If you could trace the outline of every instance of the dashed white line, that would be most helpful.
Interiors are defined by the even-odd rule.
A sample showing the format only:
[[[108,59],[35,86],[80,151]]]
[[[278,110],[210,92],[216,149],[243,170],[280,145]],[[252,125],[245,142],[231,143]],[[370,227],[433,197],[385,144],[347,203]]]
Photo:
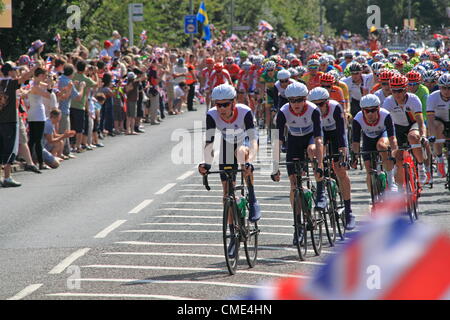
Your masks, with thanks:
[[[93,237],[97,239],[104,238],[110,233],[119,227],[128,220],[119,220],[115,222],[108,227],[103,230]]]
[[[121,298],[140,299],[138,298],[145,299],[151,299],[174,300],[198,300],[194,299],[185,297],[174,296],[168,295],[152,295],[130,294],[117,294],[95,293],[57,293],[53,294],[49,294],[46,296],[55,297],[80,297],[111,298],[119,299]]]
[[[28,286],[24,289],[12,297],[7,299],[8,300],[20,300],[31,294],[40,288],[43,284],[34,284]]]
[[[143,209],[152,203],[154,201],[151,199],[147,200],[145,200],[140,204],[134,208],[128,213],[132,214],[136,214],[140,212]]]
[[[59,274],[61,273],[75,261],[79,258],[87,253],[90,249],[91,248],[83,248],[85,249],[80,249],[71,254],[70,256],[65,259],[59,264],[52,269],[49,273],[50,274]]]
[[[182,175],[175,180],[184,180],[194,174],[194,171],[188,171]]]
[[[161,195],[163,194],[174,187],[177,184],[175,183],[170,183],[168,184],[161,189],[154,194],[156,195]]]

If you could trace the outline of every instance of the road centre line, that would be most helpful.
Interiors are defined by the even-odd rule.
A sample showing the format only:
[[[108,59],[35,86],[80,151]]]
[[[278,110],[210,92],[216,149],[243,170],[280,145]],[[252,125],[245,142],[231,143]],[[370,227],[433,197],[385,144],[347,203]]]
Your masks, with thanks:
[[[90,249],[91,248],[83,248],[85,249],[80,249],[76,251],[69,256],[56,266],[48,273],[50,274],[59,274],[61,273],[75,261],[79,258],[86,254]]]
[[[20,300],[31,294],[40,288],[43,284],[33,284],[28,286],[18,293],[12,297],[7,299],[8,300]]]
[[[145,200],[137,206],[134,208],[128,213],[132,214],[136,214],[140,212],[143,209],[149,205],[153,202],[153,199],[148,199],[150,200]]]
[[[156,195],[161,195],[173,188],[176,184],[177,183],[170,183],[168,184],[161,189],[154,194]]]
[[[100,232],[95,236],[93,237],[97,239],[104,238],[110,233],[119,227],[128,220],[118,220]]]

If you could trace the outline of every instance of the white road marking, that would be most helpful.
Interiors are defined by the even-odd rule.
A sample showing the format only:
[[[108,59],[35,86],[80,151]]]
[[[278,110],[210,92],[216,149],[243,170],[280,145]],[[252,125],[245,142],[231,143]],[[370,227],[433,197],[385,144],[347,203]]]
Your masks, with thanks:
[[[223,249],[223,244],[201,243],[159,243],[153,242],[131,241],[123,241],[119,242],[116,242],[116,244],[132,245],[141,246],[167,246],[171,247],[175,246],[198,247],[222,247]],[[297,252],[297,248],[285,247],[279,246],[281,247],[265,246],[261,245],[257,248],[264,250],[263,249],[277,251],[275,250],[288,251]],[[329,254],[336,254],[336,252],[329,251],[325,250],[322,250],[322,253]],[[315,252],[312,250],[308,250],[308,252]]]
[[[148,270],[176,271],[204,272],[213,272],[228,273],[228,271],[220,268],[205,268],[183,267],[155,266],[142,266],[124,265],[86,265],[81,268],[116,269],[125,269]],[[309,276],[294,274],[286,274],[266,272],[253,271],[239,270],[239,274],[264,275],[278,277],[285,277],[296,278],[309,279]]]
[[[91,248],[83,248],[85,249],[80,249],[71,254],[70,256],[65,259],[59,264],[52,269],[49,273],[50,274],[59,274],[61,273],[75,261],[79,258],[86,254],[90,249]]]
[[[53,294],[47,294],[47,296],[54,297],[79,297],[110,298],[120,299],[124,298],[139,299],[139,298],[146,299],[150,299],[173,300],[198,300],[194,299],[185,297],[174,296],[168,295],[151,295],[129,294],[117,294],[95,293],[57,293]]]
[[[96,282],[117,282],[131,284],[162,284],[177,285],[181,284],[194,285],[202,285],[221,286],[226,287],[249,288],[269,288],[271,287],[265,286],[251,285],[247,284],[237,283],[217,282],[211,281],[197,281],[175,280],[155,280],[147,279],[149,280],[135,279],[112,279],[90,278],[83,279],[73,279],[73,281]]]
[[[220,216],[190,216],[170,215],[161,215],[159,216],[154,216],[157,218],[166,218],[179,219],[177,218],[184,219],[214,219],[221,220],[224,218]],[[290,218],[268,218],[264,217],[262,218],[265,222],[265,220],[276,221],[291,221],[294,219]]]
[[[221,229],[217,231],[215,230],[152,230],[144,229],[142,230],[125,230],[121,232],[126,233],[222,233]],[[283,236],[287,236],[292,237],[292,233],[287,234],[283,233],[272,233],[261,231],[260,235],[266,235]]]
[[[174,187],[177,184],[175,183],[170,183],[168,184],[164,187],[155,193],[155,195],[161,195],[163,194]]]
[[[128,213],[132,214],[136,214],[140,212],[143,209],[152,203],[154,201],[151,199],[147,200],[145,200],[140,204],[133,209]]]
[[[164,204],[171,204],[169,205],[178,204],[183,204],[205,205],[216,205],[223,206],[223,203],[219,202],[168,202]],[[269,203],[271,204],[265,203],[260,203],[260,206],[268,206],[287,207],[291,207],[291,205],[289,204],[277,204]]]
[[[118,220],[111,225],[100,232],[95,236],[93,237],[97,239],[101,238],[104,238],[110,233],[119,227],[128,220]]]
[[[175,180],[184,180],[194,174],[194,171],[188,171],[182,175]]]
[[[180,257],[186,257],[207,258],[213,258],[222,259],[225,257],[222,255],[202,254],[180,253],[153,252],[108,252],[103,255],[108,255],[141,256],[157,256]],[[325,265],[325,263],[306,261],[290,260],[270,258],[257,258],[258,261],[278,262],[293,263],[313,265]]]
[[[34,284],[28,286],[14,296],[10,298],[6,299],[9,300],[20,300],[31,294],[40,288],[43,284]]]

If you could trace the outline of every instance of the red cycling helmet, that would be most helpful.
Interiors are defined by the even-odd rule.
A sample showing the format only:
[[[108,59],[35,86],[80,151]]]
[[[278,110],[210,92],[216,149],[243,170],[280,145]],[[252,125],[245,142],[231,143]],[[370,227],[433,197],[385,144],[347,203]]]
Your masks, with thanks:
[[[335,83],[335,78],[332,74],[328,73],[324,73],[320,78],[320,82],[323,82],[333,84]]]
[[[214,65],[215,62],[213,58],[207,58],[206,60],[206,64],[210,65]]]
[[[390,52],[388,48],[383,48],[381,51],[381,53],[385,55],[386,58],[388,56]]]
[[[291,62],[291,67],[303,66],[302,65],[302,64],[300,60],[296,58],[297,59],[293,59]]]
[[[222,71],[224,67],[222,63],[216,63],[214,66],[214,70],[217,72],[221,72]]]
[[[227,64],[233,64],[234,62],[234,58],[230,56],[228,58],[227,56],[224,60],[224,63]]]
[[[394,64],[396,67],[403,67],[405,63],[406,62],[401,59],[397,59]]]
[[[440,58],[441,58],[439,53],[434,52],[434,54],[433,52],[430,56],[430,60],[435,62],[439,62]]]
[[[378,79],[382,82],[386,81],[390,81],[394,74],[391,70],[386,69],[386,70],[381,71],[378,75]]]
[[[416,83],[421,81],[422,79],[422,77],[420,73],[414,70],[407,73],[406,76],[407,77],[409,82],[412,83]]]
[[[317,60],[321,57],[317,54],[313,54],[309,56],[308,59],[309,60],[316,59]]]
[[[406,76],[400,75],[394,75],[390,80],[390,87],[393,89],[399,89],[406,88],[408,83],[408,79]]]
[[[409,59],[409,58],[408,54],[403,53],[402,55],[401,53],[401,59],[403,59],[406,63]]]
[[[289,60],[285,59],[282,59],[279,64],[284,68],[287,69],[289,68],[290,64]]]

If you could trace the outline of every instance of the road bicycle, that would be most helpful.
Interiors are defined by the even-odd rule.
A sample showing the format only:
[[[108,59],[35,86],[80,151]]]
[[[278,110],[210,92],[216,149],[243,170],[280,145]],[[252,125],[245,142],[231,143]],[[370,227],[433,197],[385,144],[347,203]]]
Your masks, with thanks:
[[[294,159],[290,162],[281,163],[278,165],[282,166],[293,165],[296,178],[296,187],[294,192],[293,207],[294,235],[296,240],[295,243],[301,261],[306,260],[306,255],[308,246],[307,233],[309,231],[314,252],[317,256],[321,254],[322,246],[323,229],[324,219],[321,211],[313,210],[315,189],[309,176],[309,165],[312,161],[302,161],[298,159]],[[318,166],[316,161],[313,162],[314,167]]]
[[[247,263],[251,269],[257,264],[258,246],[258,239],[260,231],[257,222],[251,222],[246,212],[250,212],[247,189],[244,183],[244,179],[243,170],[236,169],[230,166],[218,171],[208,171],[203,178],[203,184],[209,192],[211,189],[208,182],[208,176],[211,174],[225,174],[228,188],[227,194],[224,198],[223,221],[223,241],[226,265],[231,276],[236,273],[239,260],[239,255],[240,243],[243,241]],[[238,173],[241,173],[241,181],[240,185],[236,186],[235,181]],[[229,248],[233,238],[235,244],[234,249],[230,255]],[[240,197],[236,198],[236,191],[240,192]],[[248,178],[247,185],[251,186],[250,178]]]

